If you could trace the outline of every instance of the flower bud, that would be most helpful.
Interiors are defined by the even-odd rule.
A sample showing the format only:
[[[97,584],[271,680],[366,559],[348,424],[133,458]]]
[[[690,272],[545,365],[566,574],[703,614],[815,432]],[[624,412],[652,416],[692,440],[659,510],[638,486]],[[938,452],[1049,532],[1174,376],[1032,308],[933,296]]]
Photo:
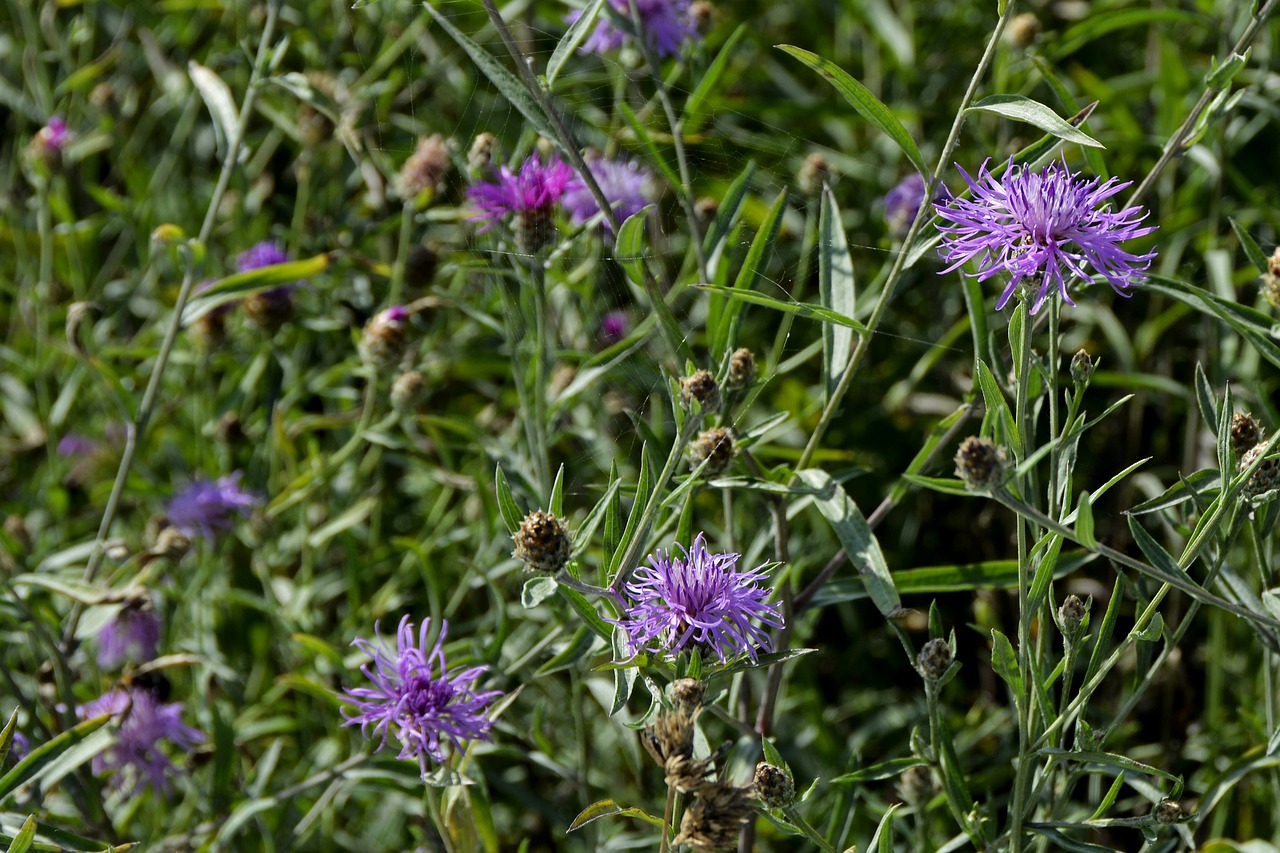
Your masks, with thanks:
[[[704,225],[709,224],[717,214],[719,209],[719,201],[713,197],[705,196],[697,199],[694,205],[694,209],[695,215],[700,223]]]
[[[702,707],[705,696],[706,688],[704,682],[691,678],[681,678],[674,682],[671,689],[672,696],[677,709],[690,716],[694,715],[697,710]]]
[[[1262,441],[1263,435],[1263,428],[1250,413],[1235,413],[1232,418],[1230,429],[1230,438],[1232,447],[1237,459],[1243,459],[1247,452]]]
[[[1163,825],[1171,825],[1176,823],[1182,818],[1183,812],[1180,803],[1174,800],[1162,800],[1155,808],[1153,813],[1157,823]]]
[[[448,145],[443,136],[438,133],[419,140],[415,150],[405,162],[398,176],[397,183],[397,193],[405,202],[411,202],[428,193],[433,196],[440,191],[442,181],[451,166],[451,160]]]
[[[425,289],[432,283],[439,265],[439,253],[434,245],[428,245],[416,244],[410,248],[406,261],[405,276],[406,284]]]
[[[964,483],[967,489],[974,491],[988,491],[998,486],[1004,481],[1006,470],[1006,455],[1003,448],[998,448],[989,439],[971,436],[962,442],[955,458],[956,474]]]
[[[265,332],[273,334],[292,318],[293,310],[292,287],[278,287],[252,294],[241,302],[241,308],[250,323]]]
[[[1071,594],[1066,597],[1058,611],[1059,622],[1064,633],[1069,639],[1074,637],[1079,631],[1087,611],[1083,601],[1078,596]]]
[[[514,220],[515,245],[518,252],[528,255],[535,255],[553,242],[556,232],[554,218],[554,205],[542,205],[517,211]]]
[[[910,805],[916,805],[927,802],[934,794],[934,782],[932,772],[928,765],[915,765],[904,771],[900,776],[896,787],[899,797],[906,803]]]
[[[480,173],[490,164],[497,138],[491,132],[482,132],[475,137],[467,156],[467,164],[473,174]]]
[[[939,638],[928,641],[919,652],[917,659],[917,670],[927,681],[936,682],[941,678],[953,661],[953,653],[947,641]]]
[[[696,467],[706,462],[704,472],[707,477],[717,476],[727,469],[736,454],[732,430],[718,427],[700,433],[690,445],[689,450],[690,462]]]
[[[1268,273],[1273,276],[1280,277],[1280,247],[1277,247],[1267,261]]]
[[[1081,387],[1087,386],[1096,368],[1096,364],[1085,350],[1081,348],[1072,359],[1070,369],[1071,376],[1074,384]]]
[[[720,388],[715,378],[708,370],[698,370],[690,376],[683,379],[680,384],[680,402],[687,410],[692,408],[692,401],[697,401],[701,406],[704,413],[715,411],[719,409],[721,401]]]
[[[425,402],[429,391],[425,377],[421,372],[415,370],[402,373],[394,380],[390,393],[391,406],[397,411],[404,414],[412,414],[418,412]]]
[[[724,850],[736,847],[742,825],[752,819],[755,813],[752,803],[752,788],[739,788],[724,782],[717,782],[700,790],[693,803],[685,812],[681,822],[680,832],[673,841],[676,845],[685,844],[701,851]]]
[[[1265,459],[1245,484],[1242,495],[1246,498],[1252,498],[1276,488],[1280,483],[1280,459],[1272,457]],[[1258,444],[1246,452],[1241,459],[1239,471],[1243,471],[1250,467],[1262,454],[1266,444]]]
[[[805,159],[797,174],[797,183],[802,193],[811,196],[816,196],[820,194],[825,186],[831,183],[834,173],[828,161],[821,152],[812,152]]]
[[[730,390],[737,390],[749,387],[754,382],[756,374],[756,363],[754,354],[750,349],[743,347],[735,350],[731,355],[726,385]]]
[[[792,804],[795,798],[795,790],[794,779],[783,769],[761,760],[756,767],[752,786],[756,797],[767,806],[771,808],[783,808]]]
[[[513,537],[515,548],[512,555],[524,562],[527,570],[550,573],[556,573],[568,563],[570,555],[570,539],[566,526],[556,516],[539,510],[528,514]]]
[[[1263,283],[1261,288],[1262,294],[1269,304],[1274,308],[1280,309],[1280,276],[1268,273],[1262,276]]]
[[[1009,42],[1019,48],[1026,49],[1032,45],[1040,33],[1041,27],[1040,21],[1034,13],[1026,12],[1015,16],[1010,20],[1005,35]]]
[[[379,371],[399,364],[408,346],[408,314],[402,306],[393,306],[373,316],[365,325],[359,346],[360,355],[363,362]]]

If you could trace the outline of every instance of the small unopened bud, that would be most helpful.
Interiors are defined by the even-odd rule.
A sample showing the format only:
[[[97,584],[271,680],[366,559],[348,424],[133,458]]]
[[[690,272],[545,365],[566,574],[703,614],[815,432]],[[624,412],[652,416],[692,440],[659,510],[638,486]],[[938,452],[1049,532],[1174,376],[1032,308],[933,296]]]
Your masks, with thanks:
[[[1269,273],[1262,275],[1262,284],[1261,288],[1262,294],[1267,301],[1273,308],[1280,309],[1280,275]],[[1270,267],[1271,261],[1268,262]]]
[[[444,137],[437,133],[419,140],[415,150],[405,162],[398,176],[397,193],[403,201],[413,201],[425,194],[435,195],[439,190],[443,179],[451,165],[450,152]]]
[[[685,813],[681,822],[680,832],[674,840],[677,845],[686,844],[700,851],[714,851],[730,849],[737,845],[742,826],[756,814],[752,804],[752,788],[739,788],[724,782],[717,782],[702,789]]]
[[[475,137],[467,156],[467,163],[469,168],[474,174],[482,171],[490,164],[497,138],[491,132],[482,132]]]
[[[394,366],[399,363],[408,346],[408,313],[402,306],[393,306],[376,314],[366,323],[359,345],[359,350],[362,361],[376,369],[381,370]]]
[[[1280,459],[1272,457],[1265,459],[1245,484],[1242,495],[1246,498],[1252,498],[1276,488],[1280,483]],[[1247,469],[1261,456],[1266,444],[1258,444],[1246,452],[1240,462],[1240,471]]]
[[[936,682],[941,678],[953,661],[953,653],[947,641],[939,638],[928,641],[922,648],[918,655],[917,662],[917,670],[927,681]]]
[[[410,414],[418,412],[425,402],[428,395],[428,387],[424,375],[418,371],[407,371],[397,376],[392,385],[390,393],[390,399],[392,406],[395,410],[404,414]]]
[[[1074,637],[1079,631],[1086,613],[1085,603],[1076,595],[1070,594],[1064,600],[1058,611],[1059,620],[1064,633],[1069,637]]]
[[[1250,413],[1234,413],[1230,428],[1230,438],[1232,447],[1237,459],[1243,459],[1246,453],[1255,446],[1260,443],[1263,437],[1263,428]]]
[[[695,215],[700,223],[705,225],[710,223],[713,218],[717,215],[719,208],[719,201],[712,197],[705,196],[697,199],[694,205],[694,209]]]
[[[1072,358],[1070,369],[1071,376],[1074,384],[1082,387],[1088,385],[1096,368],[1096,363],[1085,350],[1081,349]]]
[[[736,390],[748,387],[754,382],[756,374],[756,363],[754,354],[750,349],[743,347],[735,350],[730,357],[729,369],[725,385],[730,389]]]
[[[568,563],[571,550],[570,537],[564,523],[553,514],[539,510],[528,514],[513,537],[515,548],[512,555],[524,562],[527,570],[550,573],[556,573]]]
[[[1280,247],[1277,247],[1267,261],[1268,272],[1270,275],[1280,277]]]
[[[59,117],[55,116],[50,118],[46,126],[42,127],[31,139],[27,147],[27,154],[32,164],[44,169],[55,170],[61,167],[63,150],[72,137],[71,133],[65,121]]]
[[[689,5],[688,15],[696,30],[700,33],[705,33],[710,29],[716,9],[715,5],[709,0],[695,0]]]
[[[801,191],[806,195],[815,196],[821,193],[824,186],[830,184],[834,173],[828,161],[821,152],[812,152],[805,159],[797,174],[797,182]]]
[[[700,433],[689,447],[690,462],[696,467],[706,462],[704,472],[707,477],[717,476],[727,469],[736,454],[732,430],[718,427]]]
[[[906,804],[915,805],[926,802],[933,797],[934,790],[934,782],[932,772],[928,765],[915,765],[904,771],[900,776],[896,787],[899,796]]]
[[[1006,455],[1003,448],[997,448],[995,444],[988,439],[970,436],[962,442],[955,458],[956,474],[968,489],[975,491],[987,491],[1000,485],[1004,481],[1006,465]]]
[[[238,412],[234,410],[227,410],[218,420],[214,426],[213,433],[215,439],[221,443],[234,446],[243,443],[247,437],[244,431],[242,420]]]
[[[771,808],[783,808],[792,804],[795,798],[795,790],[794,779],[782,768],[762,761],[757,764],[752,785],[756,797],[767,806]]]
[[[1180,803],[1174,800],[1162,800],[1154,809],[1154,815],[1156,822],[1162,825],[1171,825],[1176,823],[1183,817],[1183,813]]]
[[[706,687],[702,681],[691,678],[682,678],[675,681],[672,686],[671,691],[676,708],[689,716],[693,716],[698,709],[702,707],[705,697]]]
[[[292,318],[293,310],[292,287],[277,287],[251,295],[241,302],[241,309],[251,324],[268,333],[274,333]]]
[[[680,381],[680,403],[687,409],[691,409],[693,401],[697,401],[701,406],[703,412],[711,412],[719,409],[721,401],[720,388],[715,378],[708,370],[699,370]]]
[[[1016,47],[1024,49],[1030,47],[1035,41],[1041,30],[1041,24],[1035,13],[1027,12],[1017,15],[1010,20],[1005,34],[1008,41]]]

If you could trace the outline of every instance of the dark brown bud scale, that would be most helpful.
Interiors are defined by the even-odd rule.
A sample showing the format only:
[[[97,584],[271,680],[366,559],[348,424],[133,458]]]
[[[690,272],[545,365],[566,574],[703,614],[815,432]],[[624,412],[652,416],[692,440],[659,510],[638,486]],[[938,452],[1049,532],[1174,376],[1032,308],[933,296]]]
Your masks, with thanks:
[[[706,688],[704,682],[691,678],[682,678],[677,680],[672,684],[671,693],[677,709],[692,717],[698,709],[702,707],[705,697]]]
[[[394,409],[403,414],[410,414],[418,412],[425,402],[429,391],[426,379],[422,373],[414,369],[400,374],[393,382],[390,393],[390,401]]]
[[[771,808],[783,808],[792,804],[795,798],[795,789],[794,780],[784,769],[761,760],[756,767],[752,785],[756,797],[767,806]]]
[[[986,491],[998,486],[1004,481],[1006,466],[1006,456],[1003,448],[998,448],[989,439],[971,436],[962,442],[955,458],[956,476],[960,478],[968,489],[976,491]]]
[[[1157,823],[1163,825],[1171,825],[1176,823],[1183,817],[1183,812],[1179,802],[1172,800],[1162,800],[1155,808],[1153,813]]]
[[[550,573],[556,573],[568,563],[570,555],[570,538],[564,523],[552,514],[538,510],[528,514],[513,537],[515,548],[512,555],[523,561],[527,570]]]
[[[1263,437],[1263,428],[1250,413],[1238,413],[1233,414],[1230,430],[1230,438],[1232,447],[1237,459],[1243,459],[1246,453],[1255,446],[1260,443]]]
[[[929,641],[924,645],[918,655],[917,662],[917,670],[927,681],[936,682],[943,676],[953,661],[953,654],[949,644],[945,640],[938,638]]]
[[[736,453],[733,434],[729,429],[717,427],[700,433],[690,445],[689,450],[690,461],[696,467],[705,463],[704,474],[708,477],[714,477],[724,472],[732,461]]]
[[[1264,460],[1245,484],[1243,494],[1245,498],[1252,498],[1272,490],[1280,485],[1280,459],[1269,457]],[[1240,471],[1247,469],[1262,455],[1265,445],[1258,444],[1246,452],[1240,462]]]
[[[721,398],[719,386],[714,376],[708,370],[698,370],[690,376],[683,379],[680,384],[680,402],[687,409],[691,409],[692,401],[696,401],[701,405],[703,412],[711,412],[720,409]]]

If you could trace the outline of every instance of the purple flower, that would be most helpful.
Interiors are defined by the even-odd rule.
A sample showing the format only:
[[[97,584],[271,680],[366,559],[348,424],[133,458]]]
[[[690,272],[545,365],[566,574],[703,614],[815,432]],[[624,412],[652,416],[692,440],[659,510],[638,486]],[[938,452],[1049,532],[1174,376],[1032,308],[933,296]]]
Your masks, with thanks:
[[[26,757],[30,750],[30,743],[27,737],[21,731],[14,731],[10,745],[8,757],[11,764],[16,764]]]
[[[620,623],[628,633],[632,654],[648,648],[668,653],[679,652],[691,642],[714,651],[722,663],[745,652],[753,661],[757,659],[757,645],[768,653],[773,647],[767,631],[751,623],[753,619],[776,628],[783,628],[783,619],[777,608],[764,602],[772,590],[760,584],[766,579],[762,566],[749,571],[737,571],[738,553],[713,554],[707,550],[704,533],[698,535],[682,558],[658,551],[649,558],[650,566],[635,569],[632,582],[623,585],[628,596],[634,601]]]
[[[162,627],[158,614],[149,607],[129,606],[124,609],[100,631],[97,637],[99,649],[98,654],[98,665],[104,669],[112,669],[126,661],[141,662],[150,661],[156,656]]]
[[[494,182],[479,182],[467,190],[467,195],[478,210],[468,220],[483,222],[481,234],[510,214],[532,218],[549,217],[554,207],[568,191],[578,185],[578,180],[571,167],[554,154],[545,164],[537,155],[527,158],[517,175],[505,166],[494,170]]]
[[[181,723],[183,703],[162,703],[147,690],[116,688],[78,709],[78,714],[83,720],[108,714],[120,717],[114,745],[93,757],[92,768],[96,774],[107,770],[126,771],[135,777],[127,793],[136,793],[148,782],[158,794],[168,793],[168,776],[175,772],[175,767],[159,749],[159,742],[166,739],[181,749],[188,749],[204,741],[204,735],[198,730]],[[115,784],[123,790],[126,783],[123,775],[116,775]]]
[[[686,42],[697,37],[698,32],[690,13],[691,0],[635,0],[640,19],[640,30],[647,44],[660,58],[678,55]],[[595,29],[583,44],[582,50],[600,54],[617,49],[624,43],[628,33],[619,27],[603,12],[598,17]],[[629,0],[609,0],[609,4],[624,20],[631,21]],[[570,24],[583,14],[575,11],[565,18]]]
[[[64,435],[57,445],[56,451],[59,456],[87,456],[96,452],[101,446],[98,442],[80,433],[71,432]]]
[[[463,740],[489,740],[488,732],[494,722],[486,717],[491,702],[503,695],[501,691],[475,692],[474,683],[489,667],[477,666],[449,674],[442,646],[448,626],[444,623],[434,646],[428,646],[427,638],[430,619],[423,622],[415,643],[413,625],[407,615],[401,619],[398,631],[398,648],[394,659],[389,658],[377,644],[358,638],[351,644],[373,657],[373,665],[363,665],[360,670],[375,684],[373,688],[349,688],[338,699],[354,706],[355,713],[349,715],[344,708],[345,725],[360,725],[364,734],[380,736],[379,751],[385,746],[389,734],[395,736],[401,744],[400,759],[417,757],[423,777],[428,773],[428,758],[443,763],[442,735],[460,749]]]
[[[61,151],[70,140],[71,134],[66,122],[60,116],[51,116],[44,127],[38,131],[35,138],[38,145],[47,151],[56,152]]]
[[[595,159],[588,162],[588,168],[620,221],[624,221],[649,203],[648,190],[652,177],[651,173],[633,161]],[[600,211],[589,189],[579,181],[564,193],[561,203],[575,226],[583,224]],[[609,230],[613,230],[611,225],[607,218],[602,225]]]
[[[912,173],[903,179],[886,194],[883,200],[885,217],[891,235],[896,238],[904,237],[914,221],[925,198],[926,184],[924,177],[917,173]],[[935,202],[949,200],[951,196],[945,185],[939,184],[934,196]]]
[[[1086,280],[1100,273],[1119,295],[1128,297],[1127,289],[1139,285],[1156,253],[1132,254],[1120,248],[1119,243],[1155,232],[1156,226],[1140,226],[1147,214],[1140,206],[1114,213],[1105,201],[1130,185],[1116,180],[1085,179],[1069,172],[1064,164],[1052,163],[1037,172],[1012,165],[1001,180],[993,176],[983,162],[976,181],[960,168],[974,198],[954,199],[937,207],[939,215],[953,225],[940,227],[943,236],[942,255],[950,264],[942,273],[954,271],[975,258],[981,269],[972,275],[982,282],[1003,271],[1012,276],[995,307],[1002,310],[1024,279],[1040,280],[1031,314],[1039,311],[1055,285],[1065,302],[1074,305],[1067,293],[1067,280],[1074,275]]]
[[[234,523],[233,514],[248,515],[252,507],[259,502],[257,497],[242,490],[239,485],[241,472],[237,471],[216,481],[198,480],[171,499],[167,512],[170,523],[188,537],[199,535],[211,540],[215,539],[217,534],[229,530]]]
[[[605,342],[609,344],[617,343],[626,335],[628,324],[628,317],[626,312],[621,310],[615,310],[604,315],[601,320],[600,333]]]
[[[246,272],[260,268],[288,262],[289,258],[275,241],[264,241],[256,244],[249,249],[237,256],[236,263],[238,272]]]

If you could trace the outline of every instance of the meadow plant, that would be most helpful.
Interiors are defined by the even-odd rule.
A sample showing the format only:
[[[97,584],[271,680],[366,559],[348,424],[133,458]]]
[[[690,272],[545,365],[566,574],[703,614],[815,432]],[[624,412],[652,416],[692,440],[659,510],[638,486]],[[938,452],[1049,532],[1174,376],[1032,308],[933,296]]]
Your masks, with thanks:
[[[1264,851],[1280,849],[1280,585],[1276,573],[1280,485],[1276,110],[1276,0],[1182,4],[961,2],[800,5],[672,0],[574,0],[569,5],[361,2],[339,14],[315,0],[169,6],[5,2],[0,50],[3,114],[0,394],[0,847],[26,850],[605,851]]]

